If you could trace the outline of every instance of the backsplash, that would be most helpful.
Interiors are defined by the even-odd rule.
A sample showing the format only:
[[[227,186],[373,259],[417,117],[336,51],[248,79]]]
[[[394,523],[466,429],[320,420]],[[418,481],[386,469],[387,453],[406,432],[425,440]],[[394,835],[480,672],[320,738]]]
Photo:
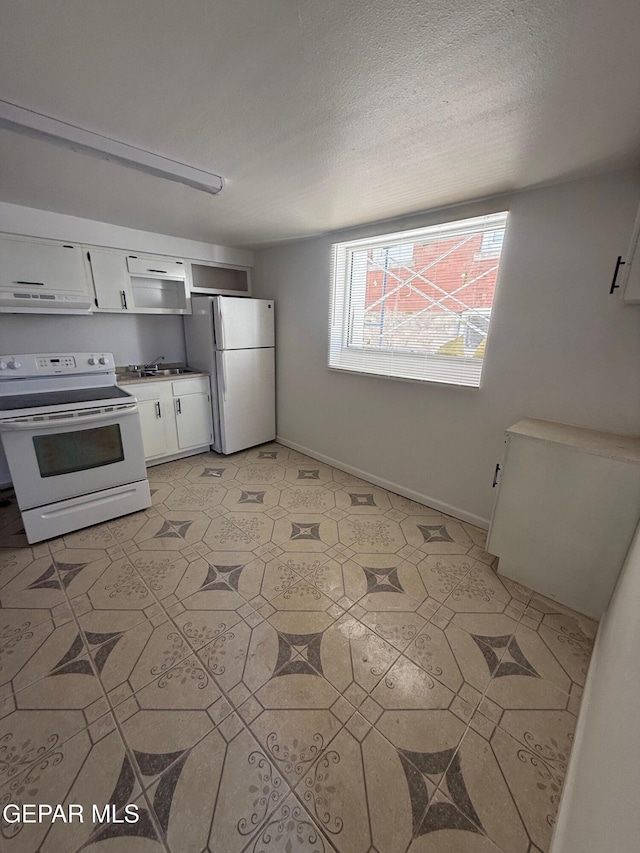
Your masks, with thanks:
[[[163,355],[168,362],[184,362],[186,358],[183,321],[181,316],[98,314],[85,317],[68,315],[64,316],[48,315],[2,314],[0,318],[0,354],[71,352],[109,351],[113,353],[117,365],[146,362]]]

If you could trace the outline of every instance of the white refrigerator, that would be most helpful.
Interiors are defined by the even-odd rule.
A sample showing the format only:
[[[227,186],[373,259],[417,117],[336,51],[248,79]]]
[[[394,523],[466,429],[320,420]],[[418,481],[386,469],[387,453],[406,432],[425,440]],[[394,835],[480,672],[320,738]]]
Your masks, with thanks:
[[[274,301],[268,300],[226,296],[194,295],[192,297],[192,314],[184,317],[188,366],[208,372],[211,376],[214,441],[213,447],[218,453],[229,454],[275,439],[275,358]]]

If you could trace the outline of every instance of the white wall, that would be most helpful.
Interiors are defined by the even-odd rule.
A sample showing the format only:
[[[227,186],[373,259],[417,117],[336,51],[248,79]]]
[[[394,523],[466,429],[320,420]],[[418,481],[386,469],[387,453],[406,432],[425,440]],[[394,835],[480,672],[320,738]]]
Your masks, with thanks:
[[[98,314],[85,317],[70,315],[62,316],[50,315],[0,314],[0,355],[36,352],[83,352],[104,351],[113,352],[116,364],[145,363],[162,354],[169,362],[182,362],[186,361],[183,321],[181,316]]]
[[[616,257],[626,252],[640,195],[640,174],[627,172],[605,175],[436,212],[427,212],[388,224],[357,229],[256,252],[254,272],[254,295],[276,299],[277,330],[278,434],[283,439],[320,456],[361,471],[458,516],[486,524],[492,511],[492,473],[503,452],[503,429],[523,417],[535,417],[623,433],[640,432],[640,308],[625,306],[608,292]],[[327,365],[327,323],[331,242],[507,209],[510,213],[481,389],[463,389],[328,371]]]

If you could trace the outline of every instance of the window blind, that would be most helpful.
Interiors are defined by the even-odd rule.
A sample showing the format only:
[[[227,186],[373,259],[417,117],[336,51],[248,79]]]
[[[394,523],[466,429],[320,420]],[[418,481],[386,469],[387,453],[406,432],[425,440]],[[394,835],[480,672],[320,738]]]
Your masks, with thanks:
[[[494,214],[359,240],[334,244],[332,248],[329,336],[329,368],[400,378],[468,386],[479,386],[507,219],[507,212]]]

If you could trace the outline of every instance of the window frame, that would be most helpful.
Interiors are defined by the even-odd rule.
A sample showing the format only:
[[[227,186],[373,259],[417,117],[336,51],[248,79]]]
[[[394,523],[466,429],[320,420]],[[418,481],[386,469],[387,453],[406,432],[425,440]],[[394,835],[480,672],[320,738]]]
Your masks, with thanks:
[[[328,368],[332,370],[399,380],[459,387],[480,388],[485,358],[452,356],[391,347],[376,349],[357,344],[357,339],[364,334],[364,303],[366,296],[366,278],[358,292],[353,286],[353,266],[355,252],[368,251],[414,242],[427,241],[429,237],[445,239],[453,237],[505,229],[505,239],[508,220],[508,210],[459,220],[441,222],[430,226],[334,243],[331,247]],[[488,311],[488,326],[485,338],[489,336],[491,314],[495,301],[499,280],[497,280],[492,303]],[[395,265],[389,265],[387,271],[393,278]],[[488,309],[484,307],[476,309],[480,314]],[[498,266],[502,256],[497,254]],[[443,294],[443,300],[451,297]]]

